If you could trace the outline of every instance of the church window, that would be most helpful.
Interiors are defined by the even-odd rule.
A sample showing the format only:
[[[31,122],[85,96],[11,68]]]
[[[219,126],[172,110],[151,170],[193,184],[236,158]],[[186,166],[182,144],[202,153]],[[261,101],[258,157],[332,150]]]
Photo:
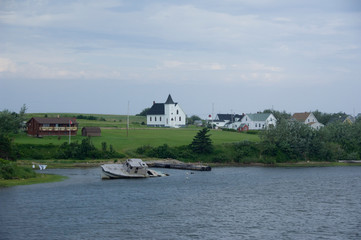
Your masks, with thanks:
[[[179,121],[181,121],[181,117],[179,117]]]
[[[179,110],[177,110],[177,116],[179,114]]]

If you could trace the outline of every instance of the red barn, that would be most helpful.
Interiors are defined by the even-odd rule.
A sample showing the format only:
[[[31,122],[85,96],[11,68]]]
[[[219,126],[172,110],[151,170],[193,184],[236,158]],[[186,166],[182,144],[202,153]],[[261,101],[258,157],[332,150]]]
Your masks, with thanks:
[[[78,127],[78,123],[76,122],[76,118],[66,117],[51,118],[33,117],[27,123],[27,134],[33,136],[39,137],[46,136],[56,136],[69,135],[69,131],[73,137],[77,134]]]

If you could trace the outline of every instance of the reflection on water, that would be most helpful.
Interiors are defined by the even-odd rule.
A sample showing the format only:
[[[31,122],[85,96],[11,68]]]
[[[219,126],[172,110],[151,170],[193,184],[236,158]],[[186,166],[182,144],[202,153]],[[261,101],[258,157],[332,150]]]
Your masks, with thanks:
[[[250,168],[215,168],[210,172],[193,172],[167,169],[169,177],[137,179],[100,180],[100,168],[84,169],[49,169],[44,172],[70,176],[63,182],[14,187],[0,190],[0,239],[178,239],[357,239],[361,239],[361,167],[293,168]]]

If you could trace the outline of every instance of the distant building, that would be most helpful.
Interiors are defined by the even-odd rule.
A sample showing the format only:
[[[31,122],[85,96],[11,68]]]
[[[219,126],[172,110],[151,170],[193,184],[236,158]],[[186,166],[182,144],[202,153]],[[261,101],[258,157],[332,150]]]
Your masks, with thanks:
[[[101,136],[101,131],[100,127],[83,127],[82,130],[82,136]]]
[[[273,114],[271,113],[258,113],[254,114],[247,114],[242,117],[242,119],[234,124],[234,129],[237,129],[238,131],[257,130],[263,130],[268,128],[271,126],[276,126],[277,121]]]
[[[33,117],[26,123],[27,129],[27,134],[31,136],[41,137],[46,136],[56,136],[69,135],[69,131],[73,137],[77,134],[78,127],[78,123],[76,122],[76,118],[67,117],[47,118],[37,117]]]
[[[294,113],[292,117],[292,119],[303,123],[308,125],[312,128],[317,130],[324,126],[323,124],[318,122],[318,121],[312,112],[305,112],[303,113]]]
[[[233,124],[234,123],[241,120],[244,115],[234,114],[217,114],[215,118],[212,122],[216,127],[217,128],[221,128],[225,127],[228,128],[232,128]]]
[[[186,125],[186,115],[184,111],[182,109],[179,104],[174,102],[170,94],[169,95],[165,103],[157,103],[153,102],[153,104],[147,114],[147,126],[160,127],[167,127],[178,128]]]

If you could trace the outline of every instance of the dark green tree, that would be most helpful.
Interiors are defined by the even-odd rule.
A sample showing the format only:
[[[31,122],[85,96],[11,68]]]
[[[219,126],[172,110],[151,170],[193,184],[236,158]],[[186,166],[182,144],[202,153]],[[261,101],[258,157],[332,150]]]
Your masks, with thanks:
[[[212,141],[210,137],[210,134],[208,134],[210,130],[208,128],[204,128],[200,130],[193,139],[192,144],[191,142],[190,147],[194,153],[207,154],[212,152],[213,150],[213,146]]]
[[[24,120],[25,122],[25,114],[26,108],[25,104],[24,104],[19,113],[14,112],[10,112],[10,111],[5,109],[1,112],[0,113],[0,134],[18,133],[18,132],[21,128],[23,125]]]
[[[271,109],[267,109],[262,112],[264,113],[272,113],[277,120],[277,122],[280,122],[282,120],[287,120],[291,118],[291,114],[284,111],[281,112],[276,110]]]
[[[195,124],[193,123],[197,120],[201,120],[201,118],[200,117],[196,115],[192,115],[191,117],[187,118],[187,123],[190,124]]]
[[[12,154],[12,141],[9,136],[5,135],[0,133],[0,158],[2,158],[8,160],[11,158]]]
[[[147,116],[147,114],[150,109],[151,108],[146,108],[144,109],[138,114],[135,116]]]

